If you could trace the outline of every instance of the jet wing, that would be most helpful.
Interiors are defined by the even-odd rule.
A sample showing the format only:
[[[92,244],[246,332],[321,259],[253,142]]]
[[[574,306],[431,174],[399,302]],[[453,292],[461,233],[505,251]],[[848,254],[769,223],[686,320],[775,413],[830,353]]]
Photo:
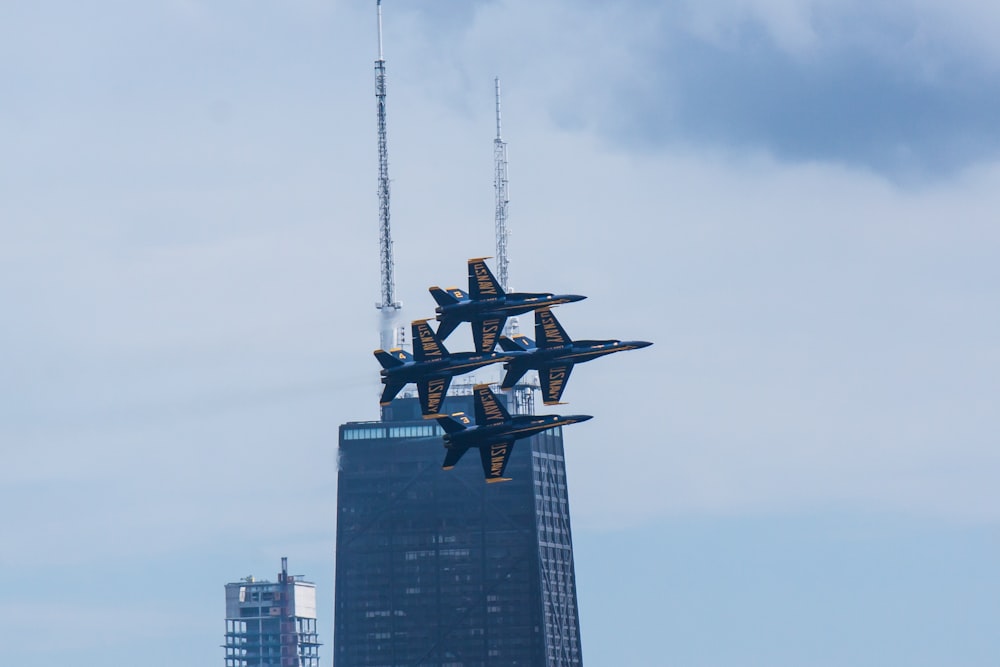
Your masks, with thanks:
[[[478,426],[491,426],[510,422],[510,415],[490,389],[488,384],[482,384],[474,386],[475,398],[475,404],[476,422]]]
[[[539,369],[539,377],[542,391],[543,403],[548,405],[559,403],[574,364],[559,364],[557,365],[547,366]]]
[[[417,382],[418,393],[422,415],[426,418],[439,414],[441,411],[442,403],[450,383],[452,377],[433,377],[424,379]]]
[[[414,357],[417,362],[434,361],[446,358],[448,356],[448,352],[430,327],[426,320],[416,320],[411,323]]]
[[[495,277],[485,263],[485,258],[468,259],[469,294],[473,300],[485,300],[496,299],[506,294]]]
[[[473,334],[476,351],[480,353],[488,353],[493,351],[502,332],[506,321],[506,317],[494,317],[492,318],[472,321]]]
[[[536,345],[540,348],[552,347],[566,345],[572,342],[570,337],[548,307],[535,311],[535,321]]]
[[[511,478],[504,478],[503,474],[508,462],[514,443],[514,438],[510,438],[492,444],[479,447],[485,479],[487,483],[510,481]]]

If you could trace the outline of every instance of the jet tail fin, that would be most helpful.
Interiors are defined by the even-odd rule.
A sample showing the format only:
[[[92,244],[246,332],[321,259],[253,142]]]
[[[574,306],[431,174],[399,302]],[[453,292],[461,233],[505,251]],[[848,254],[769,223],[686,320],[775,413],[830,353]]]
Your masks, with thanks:
[[[416,320],[411,323],[412,338],[414,350],[414,358],[418,361],[438,360],[447,358],[449,354],[441,340],[430,327],[426,320]]]
[[[498,299],[506,294],[499,282],[485,263],[485,258],[475,258],[468,261],[469,292],[475,300],[488,299]]]
[[[511,418],[508,412],[500,402],[497,397],[490,389],[488,384],[474,385],[476,423],[481,426],[486,425],[506,424],[511,422]]]
[[[535,320],[536,338],[538,346],[542,348],[552,347],[570,344],[573,341],[548,307],[535,311]]]

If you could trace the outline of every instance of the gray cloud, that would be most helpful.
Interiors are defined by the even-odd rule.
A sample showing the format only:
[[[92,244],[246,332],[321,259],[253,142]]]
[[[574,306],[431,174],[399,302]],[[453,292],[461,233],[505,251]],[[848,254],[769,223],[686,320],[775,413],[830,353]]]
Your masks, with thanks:
[[[722,27],[705,32],[680,3],[673,3],[657,15],[657,30],[643,32],[630,63],[634,76],[617,78],[613,84],[615,105],[598,110],[567,101],[556,106],[556,116],[567,128],[595,121],[600,131],[633,150],[663,150],[683,144],[767,151],[779,158],[797,162],[822,161],[867,168],[903,181],[942,177],[1000,154],[1000,129],[994,120],[1000,113],[1000,87],[992,64],[957,38],[938,32],[911,6],[895,11],[857,6],[815,8],[799,31],[776,32],[765,15],[735,13]]]
[[[944,7],[916,0],[898,3],[815,0],[795,4],[776,0],[731,0],[709,5],[682,0],[660,3],[637,0],[612,4],[589,2],[558,5],[509,1],[477,3],[451,17],[411,9],[391,15],[393,68],[404,67],[427,82],[428,94],[461,113],[472,115],[481,71],[500,74],[564,130],[593,132],[629,151],[662,152],[685,147],[730,151],[762,151],[791,162],[830,162],[873,171],[902,183],[924,183],[949,176],[1000,154],[1000,134],[992,120],[1000,109],[1000,56],[988,27],[1000,24],[1000,13],[969,2]]]
[[[799,63],[758,36],[737,50],[721,50],[689,37],[679,39],[675,51],[660,56],[678,67],[662,67],[660,80],[654,73],[647,96],[638,93],[629,119],[633,125],[619,135],[632,145],[644,143],[689,142],[765,149],[790,160],[841,162],[895,175],[942,175],[1000,153],[1000,129],[994,121],[1000,111],[1000,84],[990,77],[964,73],[956,66],[944,78],[929,80],[856,52],[836,54],[819,63]],[[658,83],[668,96],[656,97]]]

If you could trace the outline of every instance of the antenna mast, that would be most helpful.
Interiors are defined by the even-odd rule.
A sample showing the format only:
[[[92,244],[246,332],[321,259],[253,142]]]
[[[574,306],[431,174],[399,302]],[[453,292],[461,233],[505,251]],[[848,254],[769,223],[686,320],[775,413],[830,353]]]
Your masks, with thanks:
[[[379,173],[378,188],[380,233],[381,301],[375,304],[381,315],[379,324],[381,349],[393,349],[399,343],[395,326],[396,316],[402,305],[395,300],[394,269],[393,251],[390,226],[390,196],[388,166],[386,118],[386,86],[385,63],[383,56],[381,0],[377,0],[378,44],[378,58],[375,62],[375,89],[377,105],[378,149]]]
[[[501,98],[499,77],[495,77],[496,137],[494,141],[495,183],[496,202],[495,215],[496,249],[498,280],[505,291],[510,291],[509,276],[508,245],[509,231],[507,225],[507,214],[509,201],[508,192],[508,173],[507,144],[502,140],[501,121]],[[510,406],[515,414],[534,414],[533,388],[537,386],[537,382],[527,379],[521,381],[514,389]],[[504,334],[510,336],[519,333],[518,319],[514,317],[509,319]]]
[[[495,77],[496,136],[494,145],[496,208],[495,213],[496,249],[498,279],[504,291],[509,291],[508,261],[507,248],[509,232],[507,228],[508,190],[508,178],[507,147],[501,136],[501,102],[499,77]]]

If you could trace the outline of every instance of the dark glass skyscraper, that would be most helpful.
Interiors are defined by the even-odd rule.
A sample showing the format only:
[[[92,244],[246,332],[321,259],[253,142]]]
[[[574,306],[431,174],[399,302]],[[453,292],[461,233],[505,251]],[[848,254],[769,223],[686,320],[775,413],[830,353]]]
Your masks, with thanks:
[[[340,427],[335,622],[335,667],[410,666],[438,667],[533,666],[577,666],[582,664],[568,502],[561,428],[516,443],[506,473],[513,481],[486,485],[477,452],[471,450],[451,472],[440,469],[445,452],[436,422],[422,419],[416,398],[400,398],[384,409],[381,422],[350,422]],[[448,397],[445,410],[474,413],[471,396]]]

